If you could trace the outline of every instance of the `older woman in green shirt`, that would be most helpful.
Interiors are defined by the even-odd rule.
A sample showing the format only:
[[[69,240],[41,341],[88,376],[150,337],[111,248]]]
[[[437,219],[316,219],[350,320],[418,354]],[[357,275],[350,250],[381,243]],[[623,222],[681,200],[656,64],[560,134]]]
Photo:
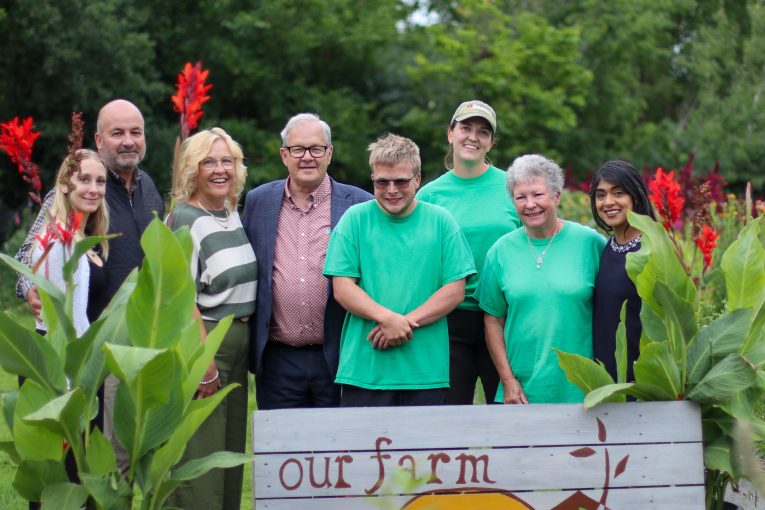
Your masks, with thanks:
[[[563,186],[562,171],[556,163],[540,155],[527,155],[515,159],[507,174],[507,187],[523,227],[500,238],[488,252],[477,295],[481,307],[485,313],[484,319],[488,346],[501,380],[495,401],[510,404],[578,402],[583,400],[583,393],[567,380],[558,363],[554,348],[592,358],[592,312],[594,283],[605,238],[591,228],[558,218],[557,210]]]

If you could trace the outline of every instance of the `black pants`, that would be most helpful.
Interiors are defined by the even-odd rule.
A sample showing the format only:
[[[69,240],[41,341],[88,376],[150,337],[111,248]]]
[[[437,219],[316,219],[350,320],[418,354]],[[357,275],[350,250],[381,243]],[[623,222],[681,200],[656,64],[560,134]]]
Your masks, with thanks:
[[[334,383],[334,377],[331,373],[321,345],[302,347],[293,347],[275,342],[268,342],[263,353],[262,369],[256,378],[256,395],[258,408],[262,410],[292,408],[329,407],[338,407],[340,400],[340,387]]]
[[[441,388],[414,390],[372,390],[350,385],[342,385],[341,396],[341,407],[372,407],[395,406],[416,406],[439,405],[443,404],[447,388]]]
[[[469,405],[473,403],[476,384],[479,376],[483,386],[486,403],[493,403],[495,398],[499,380],[497,372],[489,353],[486,343],[482,311],[473,311],[456,309],[447,316],[450,344],[450,389],[446,398],[446,404],[455,405]]]

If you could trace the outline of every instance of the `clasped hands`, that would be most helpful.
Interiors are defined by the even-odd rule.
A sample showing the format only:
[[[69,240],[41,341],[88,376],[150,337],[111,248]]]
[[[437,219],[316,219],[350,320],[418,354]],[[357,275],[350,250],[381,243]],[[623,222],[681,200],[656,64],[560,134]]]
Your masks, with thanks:
[[[408,342],[413,336],[413,329],[419,327],[419,324],[407,315],[391,312],[371,330],[366,339],[372,342],[372,347],[376,349],[385,349],[402,345]]]

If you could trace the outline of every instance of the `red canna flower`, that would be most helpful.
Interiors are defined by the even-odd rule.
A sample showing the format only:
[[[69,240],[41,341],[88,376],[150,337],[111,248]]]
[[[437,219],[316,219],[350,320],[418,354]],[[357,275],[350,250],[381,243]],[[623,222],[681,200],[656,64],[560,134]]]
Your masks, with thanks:
[[[48,251],[50,246],[58,239],[58,234],[56,230],[47,227],[43,235],[36,234],[35,237],[38,241],[44,251]]]
[[[58,231],[58,237],[63,245],[68,248],[70,248],[74,240],[76,234],[80,227],[83,215],[81,212],[75,213],[73,209],[70,209],[66,223],[63,227],[60,223],[55,224]]]
[[[32,130],[34,122],[32,117],[26,118],[23,122],[19,122],[19,117],[14,117],[10,122],[0,123],[0,148],[7,153],[12,162],[16,164],[22,179],[32,187],[33,191],[30,195],[33,200],[40,204],[41,181],[39,177],[39,167],[31,161],[32,152],[35,140],[42,134]]]
[[[658,213],[663,217],[665,228],[669,231],[672,225],[679,220],[686,200],[680,194],[680,185],[674,178],[674,170],[666,174],[661,167],[658,167],[654,178],[649,182],[648,186],[650,191],[649,197],[656,208]]]
[[[187,138],[190,131],[198,126],[198,122],[203,114],[202,105],[210,99],[207,94],[213,85],[204,83],[210,71],[202,69],[202,63],[199,61],[194,65],[187,61],[182,71],[178,76],[177,90],[176,95],[171,97],[175,111],[181,113],[180,124],[181,122],[182,139]]]
[[[696,239],[696,245],[701,251],[704,259],[705,269],[707,269],[711,266],[712,260],[712,251],[716,248],[719,235],[715,230],[707,225],[702,225],[701,232]]]

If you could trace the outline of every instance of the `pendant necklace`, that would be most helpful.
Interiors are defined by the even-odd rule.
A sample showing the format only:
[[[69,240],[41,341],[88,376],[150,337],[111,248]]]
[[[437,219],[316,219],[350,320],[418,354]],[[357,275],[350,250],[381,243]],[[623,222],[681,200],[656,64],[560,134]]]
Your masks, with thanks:
[[[529,236],[527,227],[524,227],[527,238],[528,246],[534,257],[536,257],[536,269],[540,270],[544,258],[550,247],[554,239],[558,232],[557,219],[556,222],[556,229],[547,245],[541,253],[537,253],[537,252],[532,243]]]
[[[224,206],[225,218],[220,218],[209,211],[201,204],[201,203],[197,198],[197,206],[210,216],[212,217],[214,221],[220,225],[224,229],[229,229],[229,215],[228,211]]]

